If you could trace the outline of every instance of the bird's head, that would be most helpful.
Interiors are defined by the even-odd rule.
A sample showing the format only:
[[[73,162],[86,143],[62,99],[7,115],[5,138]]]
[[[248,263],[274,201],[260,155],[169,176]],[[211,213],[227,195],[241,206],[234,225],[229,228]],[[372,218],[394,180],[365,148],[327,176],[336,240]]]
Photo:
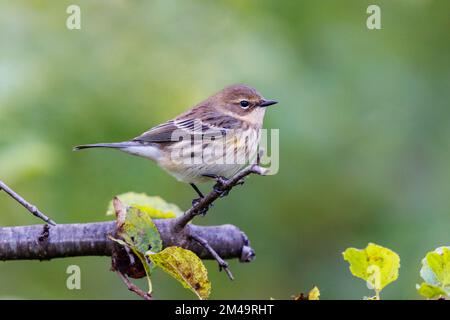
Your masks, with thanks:
[[[277,103],[277,101],[265,99],[258,91],[253,88],[243,84],[236,84],[227,87],[211,97],[209,102],[221,111],[228,114],[253,122],[262,122],[266,107]]]

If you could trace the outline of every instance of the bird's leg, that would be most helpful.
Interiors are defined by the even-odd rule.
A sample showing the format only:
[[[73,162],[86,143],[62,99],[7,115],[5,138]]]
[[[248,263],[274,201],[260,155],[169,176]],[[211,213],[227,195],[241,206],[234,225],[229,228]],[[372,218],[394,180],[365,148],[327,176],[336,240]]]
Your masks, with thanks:
[[[230,190],[225,190],[224,191],[223,186],[227,183],[228,179],[222,176],[220,176],[213,174],[204,174],[203,176],[211,178],[215,180],[217,182],[216,183],[213,187],[214,191],[220,194],[220,197],[224,197],[228,195],[229,191]]]
[[[199,196],[200,198],[204,198],[204,196],[202,192],[200,190],[195,184],[191,183],[190,184],[191,186],[196,192]]]
[[[191,183],[190,184],[191,186],[196,192],[199,196],[199,198],[196,198],[192,200],[192,206],[195,206],[203,197],[204,199],[204,196],[202,192],[200,190],[195,184]]]
[[[199,198],[196,198],[192,200],[192,206],[196,206],[204,197],[203,193],[200,190],[195,184],[191,183],[190,184],[191,186],[196,192],[199,196]],[[213,206],[213,204],[211,204],[205,208],[201,209],[199,212],[202,216],[206,215],[206,214],[209,209],[209,208]]]

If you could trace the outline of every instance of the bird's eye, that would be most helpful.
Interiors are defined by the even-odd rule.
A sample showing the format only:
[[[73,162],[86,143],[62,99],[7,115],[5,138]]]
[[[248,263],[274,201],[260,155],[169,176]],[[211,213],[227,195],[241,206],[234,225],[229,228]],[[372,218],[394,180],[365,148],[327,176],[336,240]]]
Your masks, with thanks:
[[[247,100],[243,100],[240,102],[240,106],[243,108],[248,108],[249,106],[249,102]]]

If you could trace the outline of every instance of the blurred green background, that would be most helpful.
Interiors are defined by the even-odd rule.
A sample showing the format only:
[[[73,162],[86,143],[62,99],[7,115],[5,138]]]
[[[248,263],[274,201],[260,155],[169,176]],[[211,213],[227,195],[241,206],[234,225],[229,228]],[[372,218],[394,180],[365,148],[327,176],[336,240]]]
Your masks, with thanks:
[[[244,186],[233,191],[227,199],[219,201],[205,218],[196,220],[196,224],[235,224],[247,233],[258,256],[251,264],[230,263],[237,281],[230,282],[224,273],[219,273],[215,262],[206,262],[213,287],[211,299],[284,299],[319,285],[323,299],[359,299],[371,293],[363,281],[352,277],[341,254],[347,247],[365,247],[369,241],[391,248],[401,256],[400,279],[383,290],[382,298],[415,299],[421,259],[431,249],[450,244],[450,58],[450,1],[377,1],[271,1],[267,0],[221,1],[168,0],[150,1],[0,1],[0,178],[60,223],[104,221],[107,204],[114,195],[129,191],[147,192],[187,209],[194,194],[188,185],[181,184],[149,161],[106,149],[73,154],[72,146],[83,143],[124,140],[174,116],[229,84],[245,83],[257,88],[264,96],[281,101],[266,115],[265,128],[280,128],[280,172],[274,176],[249,178]],[[135,298],[109,269],[109,257],[84,257],[41,262],[0,262],[0,298],[77,299]],[[0,226],[40,223],[14,201],[0,192]],[[157,270],[153,278],[156,299],[196,298],[167,275]],[[72,264],[82,267],[82,290],[66,290],[66,267]],[[69,31],[65,25],[69,4],[81,5],[82,30]],[[381,6],[382,30],[366,29],[367,5],[375,3]]]

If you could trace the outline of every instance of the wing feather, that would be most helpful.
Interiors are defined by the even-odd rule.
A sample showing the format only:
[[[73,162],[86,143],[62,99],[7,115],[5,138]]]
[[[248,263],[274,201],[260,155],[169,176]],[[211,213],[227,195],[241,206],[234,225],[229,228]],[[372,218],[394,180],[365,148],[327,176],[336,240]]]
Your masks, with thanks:
[[[132,140],[146,143],[167,143],[179,141],[177,137],[181,135],[189,135],[192,137],[198,135],[203,135],[206,133],[214,135],[225,135],[230,130],[240,128],[242,124],[241,120],[235,118],[216,111],[200,112],[194,108],[191,111],[179,117],[152,128]]]

